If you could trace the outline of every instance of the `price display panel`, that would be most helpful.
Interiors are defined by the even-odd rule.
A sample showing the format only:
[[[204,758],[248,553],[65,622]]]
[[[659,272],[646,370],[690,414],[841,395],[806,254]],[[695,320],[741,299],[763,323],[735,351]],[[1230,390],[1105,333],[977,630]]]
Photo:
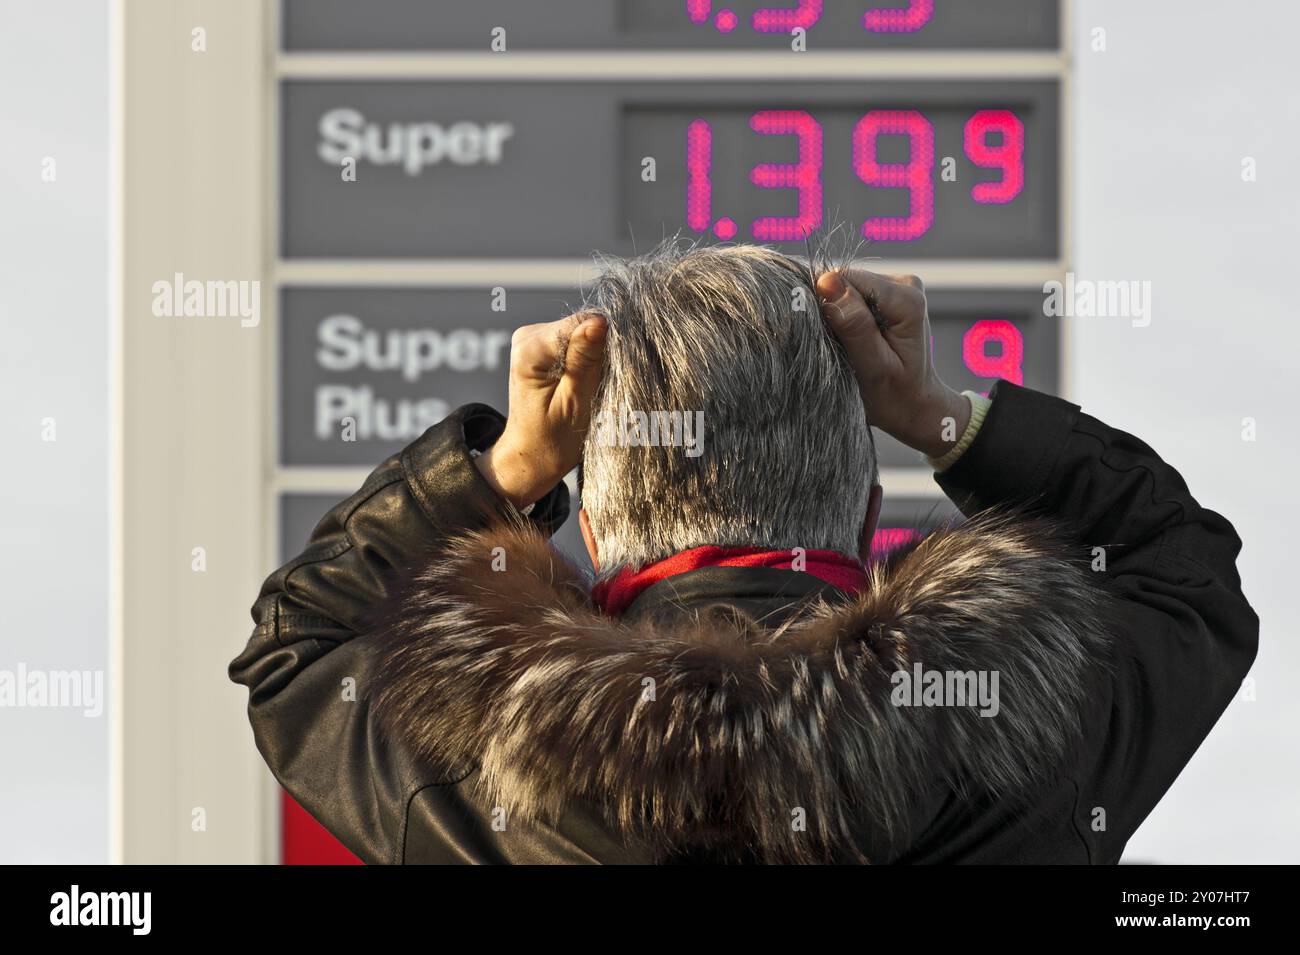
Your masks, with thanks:
[[[1059,84],[1056,80],[954,82],[857,80],[831,84],[819,82],[340,82],[296,80],[282,84],[281,246],[284,258],[586,258],[594,249],[623,255],[677,233],[712,241],[760,242],[797,254],[808,232],[841,222],[863,245],[863,255],[909,258],[1055,260],[1060,253]]]
[[[286,0],[283,7],[282,34],[285,50],[430,50],[665,49],[743,50],[754,49],[790,49],[793,31],[804,32],[807,49],[1049,49],[1059,45],[1060,24],[1057,5],[1043,0],[798,0],[781,4],[766,0],[482,0],[435,3],[424,0]]]
[[[511,334],[518,326],[555,320],[576,310],[581,300],[578,291],[523,288],[508,284],[500,287],[422,289],[400,288],[289,288],[281,292],[279,357],[280,457],[284,466],[372,466],[401,448],[466,402],[485,402],[505,414]]]
[[[491,288],[293,288],[282,291],[280,318],[280,464],[294,467],[371,466],[410,442],[461,404],[480,401],[506,411],[510,335],[516,326],[554,320],[579,308],[582,297],[578,290],[501,287]],[[1042,314],[1040,293],[1016,290],[942,290],[929,293],[935,362],[944,380],[956,388],[986,391],[998,377],[1052,393],[1059,389],[1057,324]],[[919,454],[876,431],[877,453],[882,467],[921,467]]]

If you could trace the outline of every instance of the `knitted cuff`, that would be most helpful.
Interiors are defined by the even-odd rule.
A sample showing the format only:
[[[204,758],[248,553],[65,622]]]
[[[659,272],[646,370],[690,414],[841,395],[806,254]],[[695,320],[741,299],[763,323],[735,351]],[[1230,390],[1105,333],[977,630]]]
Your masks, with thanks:
[[[939,458],[926,457],[927,463],[937,472],[943,472],[956,463],[974,441],[984,421],[991,403],[990,399],[976,392],[966,390],[961,393],[971,402],[971,416],[967,426],[957,443],[947,452]]]

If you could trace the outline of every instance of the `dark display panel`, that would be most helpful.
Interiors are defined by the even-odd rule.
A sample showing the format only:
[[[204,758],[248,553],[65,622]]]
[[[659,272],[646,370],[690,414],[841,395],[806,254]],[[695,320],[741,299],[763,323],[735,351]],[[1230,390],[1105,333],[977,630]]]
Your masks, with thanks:
[[[574,290],[488,289],[284,289],[281,298],[279,367],[281,464],[292,466],[373,466],[466,402],[485,402],[505,413],[511,334],[518,326],[555,320],[576,309],[581,299]],[[352,431],[345,431],[347,417],[353,420]]]
[[[676,232],[714,241],[755,241],[798,253],[808,232],[838,223],[865,243],[865,254],[895,257],[1055,260],[1059,252],[1059,89],[1056,81],[896,82],[864,80],[838,83],[651,82],[611,84],[491,82],[288,82],[282,85],[282,252],[286,258],[585,257],[595,249],[625,255]]]
[[[576,290],[501,287],[476,289],[294,288],[282,291],[279,368],[281,463],[286,466],[374,466],[464,403],[482,401],[506,412],[510,333],[520,325],[556,320],[580,306],[581,294]],[[999,377],[1051,393],[1059,391],[1057,360],[1059,327],[1055,319],[1042,316],[1041,294],[1032,291],[944,290],[929,294],[936,364],[943,379],[956,388],[984,391]],[[877,431],[877,451],[882,467],[924,467],[919,455]]]
[[[414,0],[284,0],[282,30],[286,50],[440,50],[489,51],[495,38],[499,50],[504,29],[505,51],[608,48],[631,49],[790,50],[792,30],[805,30],[807,49],[872,50],[960,49],[1047,49],[1059,47],[1059,8],[1055,0],[791,0],[782,4],[767,0],[474,0],[470,2]]]

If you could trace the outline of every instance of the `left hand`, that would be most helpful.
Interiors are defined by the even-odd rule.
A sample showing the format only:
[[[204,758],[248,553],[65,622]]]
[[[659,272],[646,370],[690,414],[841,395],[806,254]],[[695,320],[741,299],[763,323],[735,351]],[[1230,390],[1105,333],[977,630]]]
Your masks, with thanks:
[[[924,283],[916,276],[880,274],[854,269],[844,273],[828,272],[819,277],[816,286],[826,322],[842,344],[856,376],[869,422],[903,443],[933,458],[941,457],[959,440],[971,417],[970,401],[942,381],[932,359],[931,332]]]
[[[526,507],[543,497],[580,462],[585,438],[590,423],[591,405],[603,368],[607,323],[603,316],[591,313],[578,313],[555,322],[523,326],[512,336],[509,381],[509,406],[506,427],[497,442],[474,461],[492,488],[519,508]]]

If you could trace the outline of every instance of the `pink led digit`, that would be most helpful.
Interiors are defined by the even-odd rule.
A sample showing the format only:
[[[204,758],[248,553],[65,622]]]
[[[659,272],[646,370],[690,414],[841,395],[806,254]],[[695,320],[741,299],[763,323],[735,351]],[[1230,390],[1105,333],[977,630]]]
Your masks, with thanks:
[[[870,556],[874,558],[886,556],[890,552],[920,540],[922,535],[916,530],[909,528],[879,528],[874,532],[870,548]]]
[[[906,218],[885,216],[868,218],[861,227],[863,236],[874,241],[910,241],[925,235],[934,222],[934,189],[933,180],[935,136],[933,126],[921,113],[909,110],[881,110],[867,113],[855,127],[853,135],[853,160],[855,172],[867,185],[879,188],[906,188],[910,191],[909,214]],[[880,163],[877,159],[877,141],[881,135],[901,135],[909,137],[909,160],[905,163]]]
[[[764,217],[755,221],[751,228],[754,238],[760,241],[801,241],[822,223],[823,203],[822,167],[823,161],[823,138],[821,125],[804,111],[771,110],[755,113],[750,120],[751,130],[764,135],[796,135],[798,143],[798,162],[791,164],[766,163],[755,166],[750,174],[750,181],[759,188],[770,189],[792,188],[798,190],[798,214],[793,217]]]
[[[1011,321],[998,319],[988,319],[975,322],[963,336],[962,347],[963,361],[972,374],[980,378],[1001,378],[1018,385],[1023,385],[1023,361],[1024,347],[1022,333]],[[989,356],[987,347],[991,342],[1000,345],[1000,354]]]
[[[688,16],[692,23],[701,24],[706,23],[711,13],[712,0],[687,0],[686,7]],[[737,15],[729,9],[720,10],[715,19],[715,26],[721,33],[729,33],[735,30],[739,22]]]
[[[690,228],[699,232],[707,231],[711,224],[711,173],[712,141],[711,128],[708,122],[702,119],[697,119],[689,124],[687,131],[687,223]]]
[[[753,30],[764,33],[788,33],[797,28],[808,29],[819,21],[823,12],[824,0],[801,0],[792,8],[761,8],[753,13],[751,21]]]
[[[896,7],[870,10],[864,14],[863,21],[864,29],[877,33],[913,33],[922,29],[931,19],[934,13],[934,0],[910,0],[906,7]]]
[[[1015,114],[1007,110],[984,110],[974,113],[964,126],[964,151],[974,164],[983,168],[1001,168],[1003,173],[1002,181],[978,183],[972,188],[971,193],[976,202],[984,204],[1004,204],[1010,202],[1021,192],[1024,182],[1024,124]],[[989,135],[1001,135],[998,145],[989,145]]]

